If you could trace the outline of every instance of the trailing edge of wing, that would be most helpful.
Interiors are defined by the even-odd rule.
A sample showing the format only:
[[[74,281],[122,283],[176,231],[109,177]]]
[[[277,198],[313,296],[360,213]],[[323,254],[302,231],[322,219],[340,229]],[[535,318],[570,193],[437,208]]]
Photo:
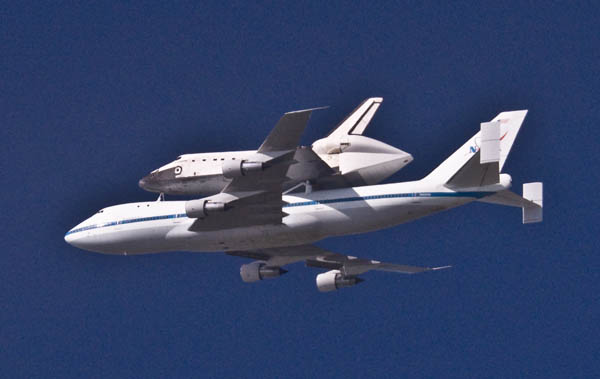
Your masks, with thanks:
[[[312,112],[312,111],[326,108],[328,107],[318,107],[320,108],[315,108],[290,112],[284,114],[280,119],[258,150],[258,153],[277,151],[293,150],[297,147]]]
[[[301,245],[299,246],[294,246],[244,251],[227,252],[226,254],[262,260],[266,262],[268,266],[279,267],[301,261],[305,261],[307,266],[331,270],[332,269],[340,270],[344,275],[351,276],[355,276],[372,270],[411,274],[446,269],[453,266],[427,267],[423,267],[403,265],[382,262],[374,260],[364,259],[337,253],[324,249],[314,245]]]
[[[402,265],[381,263],[370,269],[381,271],[394,272],[407,274],[411,274],[424,272],[429,271],[434,271],[451,268],[452,266],[428,267],[423,267]]]
[[[362,259],[335,254],[333,255],[324,257],[327,263],[336,262],[340,265],[337,267],[345,276],[356,276],[372,270],[391,272],[406,274],[413,274],[450,268],[452,266],[430,267],[424,267],[403,265],[381,262],[373,260]],[[310,265],[318,267],[319,263],[311,261]],[[330,265],[326,268],[335,268]]]

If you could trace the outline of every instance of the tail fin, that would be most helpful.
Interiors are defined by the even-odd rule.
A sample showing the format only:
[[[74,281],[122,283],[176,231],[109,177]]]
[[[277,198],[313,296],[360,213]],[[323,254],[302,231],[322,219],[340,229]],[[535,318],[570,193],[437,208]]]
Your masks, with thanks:
[[[336,154],[341,152],[350,145],[349,138],[354,135],[361,135],[365,130],[377,111],[383,100],[381,97],[374,97],[365,100],[338,125],[330,132],[328,136],[313,142],[312,147],[317,154]]]
[[[528,111],[526,110],[519,110],[521,111],[502,112],[491,122],[500,122],[500,162],[499,169],[501,171],[508,156],[519,131]]]
[[[369,98],[365,100],[344,119],[327,137],[339,137],[351,134],[362,135],[368,125],[374,116],[384,99],[380,97],[375,97],[373,98]]]
[[[498,183],[499,175],[527,113],[527,109],[519,111],[502,112],[489,123],[483,123],[480,131],[471,138],[460,148],[428,175],[424,180],[432,181],[452,187],[476,187]]]

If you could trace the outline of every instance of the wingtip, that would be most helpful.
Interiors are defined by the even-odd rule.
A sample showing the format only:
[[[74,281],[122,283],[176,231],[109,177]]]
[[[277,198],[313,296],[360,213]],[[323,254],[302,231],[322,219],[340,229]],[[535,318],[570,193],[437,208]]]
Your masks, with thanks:
[[[441,270],[450,268],[454,267],[451,265],[446,265],[448,266],[443,266],[431,268],[432,271]]]
[[[329,108],[331,106],[321,106],[323,107],[318,107],[306,109],[293,111],[287,112],[284,114],[291,114],[300,113],[311,112],[317,110],[321,110]]]

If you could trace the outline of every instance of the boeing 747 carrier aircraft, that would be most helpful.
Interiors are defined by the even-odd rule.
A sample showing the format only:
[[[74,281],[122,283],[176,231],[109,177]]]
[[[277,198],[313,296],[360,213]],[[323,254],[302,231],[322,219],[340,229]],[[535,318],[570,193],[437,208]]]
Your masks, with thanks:
[[[82,249],[107,254],[141,254],[174,251],[209,252],[224,252],[230,255],[250,258],[256,261],[241,266],[240,273],[244,282],[251,282],[277,277],[286,272],[282,267],[303,260],[307,266],[330,270],[316,276],[316,287],[323,292],[350,286],[362,281],[358,276],[370,270],[387,271],[410,274],[442,269],[446,267],[414,267],[349,256],[316,247],[313,243],[328,237],[368,232],[400,224],[476,201],[522,208],[523,224],[542,221],[542,183],[528,183],[523,185],[523,197],[511,191],[511,176],[501,172],[527,111],[502,112],[491,121],[481,124],[480,131],[423,179],[409,182],[314,191],[307,185],[303,193],[285,193],[282,189],[298,143],[312,110],[286,113],[255,153],[249,155],[243,160],[233,161],[223,168],[232,179],[220,193],[197,200],[144,202],[112,206],[101,210],[66,233],[65,242]]]

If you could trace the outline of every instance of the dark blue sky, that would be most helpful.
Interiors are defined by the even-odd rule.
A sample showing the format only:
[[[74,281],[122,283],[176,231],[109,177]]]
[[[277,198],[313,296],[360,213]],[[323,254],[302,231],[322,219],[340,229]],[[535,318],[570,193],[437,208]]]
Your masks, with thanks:
[[[0,11],[0,123],[3,185],[0,314],[0,366],[5,377],[309,377],[598,377],[600,303],[597,212],[599,83],[600,7],[593,2],[560,5],[495,2],[488,6],[369,2],[296,2],[247,6],[245,2],[192,2],[175,5],[4,5]],[[414,265],[455,265],[452,270],[410,277],[385,273],[368,273],[362,285],[330,294],[318,294],[313,279],[318,272],[295,264],[283,278],[249,285],[241,282],[238,268],[246,260],[215,254],[178,253],[123,257],[105,256],[77,250],[63,242],[63,233],[98,209],[110,205],[156,198],[137,187],[138,178],[183,153],[257,148],[283,112],[323,105],[332,107],[314,114],[303,140],[307,144],[325,134],[365,97],[382,96],[385,101],[366,134],[412,153],[416,160],[390,180],[418,180],[497,114],[504,110],[530,109],[506,167],[519,194],[523,181],[545,181],[545,221],[541,224],[523,226],[519,210],[478,203],[381,232],[322,241],[320,246],[348,254]]]

